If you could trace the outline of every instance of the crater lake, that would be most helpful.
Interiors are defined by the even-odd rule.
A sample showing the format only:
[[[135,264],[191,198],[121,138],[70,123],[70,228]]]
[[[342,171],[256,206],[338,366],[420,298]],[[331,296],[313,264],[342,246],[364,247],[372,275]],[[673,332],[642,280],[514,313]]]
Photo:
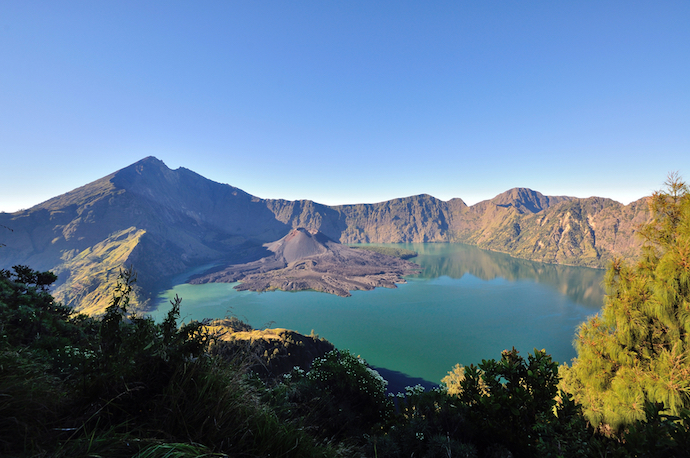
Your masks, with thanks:
[[[370,365],[437,384],[457,362],[463,365],[477,364],[483,359],[499,359],[502,350],[514,347],[525,357],[536,348],[545,349],[559,363],[568,362],[577,355],[572,344],[578,325],[602,309],[604,292],[601,285],[605,270],[547,264],[524,260],[462,244],[427,243],[423,244],[376,244],[415,250],[419,256],[410,259],[421,266],[421,273],[406,277],[407,282],[395,289],[379,288],[372,291],[353,291],[351,297],[341,297],[313,291],[290,292],[276,291],[260,293],[234,290],[235,283],[217,283],[194,285],[184,283],[197,269],[177,278],[174,287],[158,294],[157,309],[150,315],[161,321],[169,309],[169,301],[177,294],[182,298],[181,319],[185,321],[235,316],[256,328],[271,327],[287,328],[305,334],[315,333],[327,339],[337,347],[362,356]]]

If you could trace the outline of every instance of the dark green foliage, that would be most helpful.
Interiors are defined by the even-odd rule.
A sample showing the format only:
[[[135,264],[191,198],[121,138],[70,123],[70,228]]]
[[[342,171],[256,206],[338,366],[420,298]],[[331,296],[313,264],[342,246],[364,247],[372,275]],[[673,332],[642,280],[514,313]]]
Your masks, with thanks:
[[[402,458],[411,456],[428,457],[542,457],[546,458],[609,457],[688,457],[690,437],[687,425],[689,412],[685,411],[681,417],[672,417],[659,413],[660,406],[648,406],[646,420],[633,423],[622,438],[613,438],[594,430],[583,415],[581,406],[573,401],[572,397],[561,391],[557,396],[558,367],[545,352],[536,350],[525,362],[514,349],[503,351],[501,360],[486,360],[477,366],[467,367],[460,394],[451,396],[444,390],[423,391],[422,387],[408,387],[405,394],[398,394],[398,410],[385,431],[371,437],[367,445],[369,456]]]
[[[59,348],[73,341],[83,341],[82,331],[68,319],[70,311],[55,302],[46,289],[55,278],[50,272],[35,272],[22,266],[15,266],[12,272],[5,270],[0,271],[0,455],[9,450],[28,451],[38,448],[42,437],[50,433],[52,428],[56,427],[60,410],[65,404],[65,381],[56,375],[61,371],[52,364],[51,348]]]
[[[150,425],[166,432],[167,440],[185,439],[194,443],[202,443],[214,451],[232,452],[238,456],[312,456],[315,451],[312,439],[290,425],[282,422],[273,412],[260,404],[257,392],[248,386],[244,373],[216,358],[204,358],[200,362],[188,363],[180,366],[165,389],[157,397],[150,415]]]
[[[663,404],[647,403],[645,407],[645,420],[632,424],[624,434],[624,447],[631,456],[641,456],[653,458],[663,458],[671,456],[680,458],[690,456],[690,410],[684,409],[678,417],[661,413],[665,409]]]
[[[333,425],[351,425],[347,428],[352,431],[361,430],[364,434],[376,425],[384,423],[392,412],[393,404],[386,394],[386,388],[387,382],[375,371],[369,368],[365,361],[353,355],[347,351],[333,350],[321,358],[314,360],[311,369],[307,374],[307,378],[315,389],[315,391],[328,393],[329,399],[328,406],[330,421]]]
[[[534,429],[540,421],[551,420],[557,391],[558,375],[558,366],[544,350],[535,350],[526,361],[514,349],[502,351],[501,360],[485,360],[477,367],[472,365],[465,369],[465,378],[461,383],[462,390],[458,398],[469,407],[468,416],[478,441],[483,445],[500,444],[521,456],[527,456],[535,445]]]
[[[10,349],[6,347],[0,350],[0,456],[9,451],[28,451],[37,449],[41,438],[50,432],[51,428],[57,426],[58,411],[64,402],[64,391],[61,381],[50,373],[48,364],[37,361],[37,353],[28,349]]]
[[[123,321],[127,316],[127,307],[128,307],[133,284],[137,280],[131,269],[130,270],[120,271],[120,275],[111,303],[106,309],[105,313],[101,320],[100,329],[100,347],[104,357],[106,364],[118,357],[122,346]],[[139,334],[138,337],[144,337]]]
[[[10,274],[5,270],[4,275],[8,278],[12,278],[13,282],[37,287],[42,292],[46,291],[48,286],[55,282],[57,280],[57,276],[51,272],[41,272],[35,271],[26,266],[20,266],[18,265],[13,267],[14,275]]]
[[[55,303],[46,290],[53,277],[17,267],[14,274],[4,271],[0,277],[0,316],[3,334],[0,343],[0,454],[4,456],[222,456],[215,454],[232,452],[232,456],[323,456],[329,449],[316,447],[309,435],[282,421],[268,408],[259,402],[257,392],[247,381],[243,368],[227,364],[211,356],[207,349],[214,339],[202,323],[194,322],[177,327],[180,301],[177,297],[166,320],[160,325],[150,319],[127,314],[128,297],[135,276],[131,269],[122,272],[110,306],[101,320],[93,320],[82,316],[72,317],[69,310]]]
[[[458,394],[450,395],[444,388],[426,392],[420,387],[408,387],[405,394],[398,394],[398,412],[385,432],[371,438],[368,445],[370,455],[401,458],[410,456],[431,457],[580,457],[597,456],[597,450],[611,451],[622,450],[615,441],[596,437],[581,414],[580,408],[569,398],[562,396],[557,399],[558,367],[545,352],[536,350],[525,360],[514,349],[504,351],[500,360],[485,360],[477,366],[471,366],[466,369]]]
[[[369,368],[365,361],[346,351],[332,350],[322,357],[315,359],[311,368],[308,372],[297,367],[285,376],[283,381],[266,393],[266,398],[282,418],[304,425],[318,437],[327,440],[347,441],[356,444],[362,443],[365,434],[370,434],[383,426],[393,414],[393,404],[385,390],[387,382],[375,371]]]
[[[54,301],[47,289],[56,279],[55,275],[50,272],[35,272],[24,266],[13,266],[14,273],[7,270],[0,270],[0,335],[5,343],[12,345],[30,345],[36,347],[54,347],[58,343],[54,340],[63,337],[77,337],[73,334],[79,332],[68,319],[71,315],[71,310]]]
[[[448,395],[445,391],[438,389],[425,392],[423,387],[418,385],[414,387],[407,387],[405,393],[397,393],[397,411],[385,432],[371,438],[368,445],[370,456],[395,457],[421,456],[426,457],[476,457],[478,452],[475,446],[469,442],[466,433],[466,407],[460,403],[456,397]]]
[[[596,456],[595,451],[599,448],[606,449],[608,443],[615,444],[605,438],[595,436],[594,431],[582,415],[581,406],[575,403],[570,396],[561,391],[558,396],[555,415],[550,412],[543,412],[538,415],[537,420],[533,428],[533,441],[531,449],[533,454],[540,457],[551,458],[570,457],[574,458]]]

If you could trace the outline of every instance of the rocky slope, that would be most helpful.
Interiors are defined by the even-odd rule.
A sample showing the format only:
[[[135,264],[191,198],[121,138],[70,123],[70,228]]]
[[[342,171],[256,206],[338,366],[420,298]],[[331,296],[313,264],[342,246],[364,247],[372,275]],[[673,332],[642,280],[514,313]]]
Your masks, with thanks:
[[[471,234],[464,241],[488,249],[505,252],[517,257],[543,262],[596,267],[603,267],[615,256],[631,259],[638,254],[643,242],[636,234],[639,226],[647,221],[649,216],[646,198],[626,206],[609,199],[593,197],[592,198],[567,200],[538,213],[519,215],[508,215],[490,230]]]
[[[367,250],[354,249],[333,241],[320,232],[297,228],[281,239],[264,245],[272,254],[256,261],[240,264],[233,264],[221,269],[216,268],[211,272],[200,275],[190,280],[191,284],[200,284],[212,282],[243,282],[234,288],[239,290],[262,291],[277,289],[285,291],[315,290],[346,297],[354,290],[371,290],[377,287],[395,288],[397,283],[405,283],[403,276],[419,272],[419,266],[411,262],[395,257]]]
[[[428,195],[413,196],[374,204],[327,206],[310,201],[293,201],[261,199],[229,185],[214,182],[184,168],[172,170],[157,158],[149,157],[101,179],[23,211],[10,214],[0,213],[0,224],[13,230],[0,230],[0,268],[21,264],[56,272],[59,278],[55,294],[61,301],[88,313],[98,313],[107,305],[120,266],[132,264],[138,272],[137,303],[144,308],[152,291],[170,283],[172,277],[193,267],[211,263],[244,263],[258,260],[271,254],[262,244],[277,240],[297,227],[320,232],[340,243],[377,242],[463,242],[533,260],[565,264],[603,267],[614,256],[634,258],[643,241],[636,237],[636,228],[650,217],[644,199],[626,206],[604,198],[579,199],[561,196],[546,196],[525,188],[516,188],[470,207],[460,199],[442,201]]]
[[[170,170],[159,160],[149,157],[99,180],[21,212],[0,215],[1,224],[13,229],[0,235],[5,246],[0,254],[0,269],[17,264],[27,264],[36,269],[51,270],[58,274],[57,288],[54,292],[58,299],[87,313],[97,313],[107,305],[120,267],[132,264],[138,272],[136,302],[145,307],[151,291],[190,267],[218,259],[241,261],[255,259],[265,253],[260,243],[283,236],[291,228],[276,219],[264,202],[236,188],[208,180],[186,169]]]

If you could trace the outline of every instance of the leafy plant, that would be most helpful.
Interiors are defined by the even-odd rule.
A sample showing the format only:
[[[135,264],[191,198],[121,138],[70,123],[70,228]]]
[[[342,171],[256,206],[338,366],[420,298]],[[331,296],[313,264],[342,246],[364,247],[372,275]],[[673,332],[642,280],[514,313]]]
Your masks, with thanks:
[[[441,381],[441,385],[449,395],[458,395],[462,392],[462,387],[461,383],[465,378],[465,367],[460,365],[461,364],[456,364],[453,368]]]
[[[501,360],[484,360],[478,366],[470,365],[465,371],[465,378],[461,383],[462,389],[458,399],[468,406],[468,419],[474,430],[473,434],[481,445],[487,447],[493,444],[499,444],[520,455],[528,455],[535,444],[533,431],[537,423],[551,420],[557,392],[558,374],[558,366],[544,350],[535,350],[525,361],[514,348],[502,351]]]
[[[327,392],[330,398],[329,402],[332,412],[332,424],[350,425],[350,429],[356,428],[366,432],[375,425],[385,422],[392,412],[392,403],[386,394],[387,382],[361,358],[353,355],[348,350],[333,350],[322,357],[315,359],[310,370],[307,374],[307,378],[318,390]]]

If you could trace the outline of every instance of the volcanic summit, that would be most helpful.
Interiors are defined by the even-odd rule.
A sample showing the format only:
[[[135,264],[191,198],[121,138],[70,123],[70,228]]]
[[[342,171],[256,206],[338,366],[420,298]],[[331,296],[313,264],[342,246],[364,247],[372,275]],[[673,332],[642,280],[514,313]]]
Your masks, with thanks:
[[[323,233],[296,227],[281,239],[263,245],[274,254],[255,261],[243,264],[229,265],[203,274],[189,281],[193,284],[216,282],[242,282],[235,289],[256,291],[281,290],[289,291],[312,290],[320,291],[342,296],[350,296],[351,290],[370,290],[376,287],[395,288],[397,283],[405,283],[403,276],[420,270],[418,265],[402,259],[367,250],[348,247],[330,239]]]

